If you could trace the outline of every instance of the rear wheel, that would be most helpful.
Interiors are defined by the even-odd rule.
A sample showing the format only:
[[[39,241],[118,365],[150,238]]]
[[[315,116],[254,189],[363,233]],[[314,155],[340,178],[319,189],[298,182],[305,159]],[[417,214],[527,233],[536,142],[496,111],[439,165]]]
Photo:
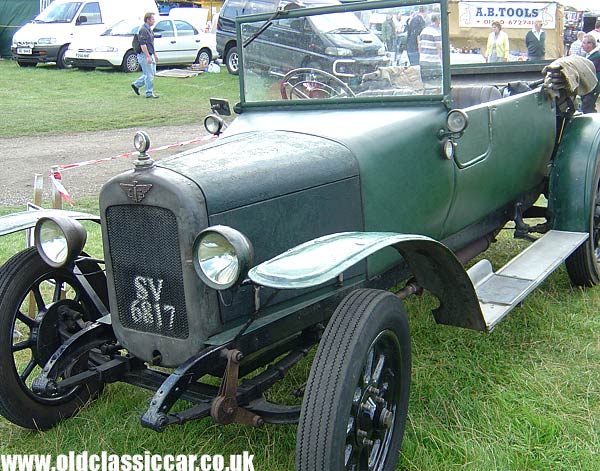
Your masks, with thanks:
[[[355,291],[344,299],[333,315],[324,334],[313,362],[307,385],[298,428],[296,466],[297,471],[326,470],[330,471],[357,470],[390,471],[395,469],[406,423],[410,384],[411,357],[410,352],[410,337],[407,317],[400,300],[389,292],[364,289]]]
[[[229,73],[234,75],[238,75],[239,71],[239,67],[238,62],[239,58],[237,49],[236,45],[227,50],[225,61]]]
[[[589,198],[589,239],[575,251],[566,261],[566,267],[571,281],[574,285],[579,286],[592,287],[600,282],[600,173],[600,163],[596,162],[596,167],[594,181]]]
[[[86,326],[88,322],[97,318],[98,314],[74,275],[65,268],[54,269],[45,264],[35,249],[30,248],[12,257],[0,270],[0,413],[10,421],[25,428],[44,430],[53,427],[59,420],[72,416],[91,398],[96,396],[101,389],[101,385],[96,384],[85,387],[76,387],[66,393],[44,396],[36,394],[32,389],[32,382],[53,353],[72,335]],[[86,262],[79,265],[84,273],[90,273],[88,280],[103,299],[107,295],[103,272],[96,263]],[[86,354],[74,361],[71,367],[63,374],[63,378],[87,368],[88,359]]]
[[[122,63],[121,68],[124,72],[136,72],[140,70],[140,65],[138,61],[137,55],[131,49],[125,55]]]

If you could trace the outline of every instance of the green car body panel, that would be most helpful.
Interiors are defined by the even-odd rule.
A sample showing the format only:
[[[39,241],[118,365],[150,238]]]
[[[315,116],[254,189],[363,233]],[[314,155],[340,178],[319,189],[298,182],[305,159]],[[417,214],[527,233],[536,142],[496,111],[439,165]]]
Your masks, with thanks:
[[[566,128],[557,152],[550,179],[550,186],[548,207],[551,214],[552,227],[555,229],[588,232],[590,228],[591,214],[590,216],[591,198],[595,191],[595,169],[599,166],[600,154],[600,118],[596,115],[584,115],[572,119]]]

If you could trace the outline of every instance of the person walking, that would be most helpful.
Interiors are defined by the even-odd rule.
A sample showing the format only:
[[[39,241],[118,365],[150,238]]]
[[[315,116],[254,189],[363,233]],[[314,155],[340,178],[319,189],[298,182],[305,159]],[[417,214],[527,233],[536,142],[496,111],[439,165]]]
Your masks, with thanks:
[[[600,80],[600,48],[597,43],[595,37],[590,34],[584,35],[582,46],[586,53],[585,57],[594,64],[597,79]],[[596,113],[596,102],[600,93],[600,81],[593,91],[587,94],[582,96],[582,109],[583,113]]]
[[[542,21],[535,21],[533,29],[527,32],[525,39],[526,45],[528,52],[528,60],[532,61],[537,60],[543,60],[545,57],[545,38],[546,36],[545,31],[542,30]]]
[[[493,62],[506,62],[508,58],[509,46],[509,42],[508,35],[502,31],[502,27],[501,22],[495,21],[492,24],[492,31],[488,38],[485,56],[486,62],[492,63]]]
[[[137,53],[137,58],[142,70],[142,75],[135,80],[131,85],[134,92],[140,96],[140,88],[144,87],[146,98],[160,98],[153,93],[154,78],[156,71],[156,66],[158,59],[154,47],[154,35],[151,27],[155,24],[154,13],[149,12],[144,15],[144,23],[139,30],[138,35],[141,52]]]

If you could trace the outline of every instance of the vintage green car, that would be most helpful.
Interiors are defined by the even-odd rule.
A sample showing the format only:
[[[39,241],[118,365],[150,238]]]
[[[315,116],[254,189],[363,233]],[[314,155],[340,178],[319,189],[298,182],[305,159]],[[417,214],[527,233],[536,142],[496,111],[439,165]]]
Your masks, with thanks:
[[[484,331],[490,331],[564,260],[573,285],[592,286],[599,282],[600,178],[600,119],[575,112],[573,92],[549,83],[451,86],[447,1],[383,0],[310,8],[286,7],[269,14],[237,19],[241,93],[236,119],[225,129],[221,115],[229,113],[229,103],[216,99],[205,125],[220,136],[209,144],[154,163],[146,154],[149,144],[146,134],[136,134],[136,167],[106,183],[100,195],[100,216],[48,210],[10,215],[0,219],[0,234],[34,227],[35,246],[14,256],[0,270],[0,413],[20,427],[47,430],[101,393],[104,383],[121,381],[156,391],[142,419],[142,425],[161,432],[167,426],[209,416],[218,424],[298,423],[296,467],[300,471],[394,470],[407,419],[411,371],[410,332],[402,298],[427,290],[440,300],[433,314],[437,323]],[[307,16],[353,13],[368,25],[369,15],[413,11],[416,4],[425,6],[430,24],[423,34],[420,66],[391,66],[344,79],[313,66],[276,73],[251,59],[261,55],[261,36],[274,22],[285,21],[300,27]],[[262,395],[318,343],[300,407],[268,403]],[[464,264],[488,248],[506,222],[515,221],[515,234],[534,243],[496,273],[486,259],[465,270]],[[78,219],[91,219],[101,223],[105,260],[92,259],[83,251],[87,234]],[[208,374],[222,379],[220,387],[200,379]],[[194,406],[172,408],[182,398]],[[395,295],[384,289],[403,285]],[[535,205],[542,194],[548,206]],[[560,63],[549,70],[560,75]],[[30,317],[25,306],[35,306]]]

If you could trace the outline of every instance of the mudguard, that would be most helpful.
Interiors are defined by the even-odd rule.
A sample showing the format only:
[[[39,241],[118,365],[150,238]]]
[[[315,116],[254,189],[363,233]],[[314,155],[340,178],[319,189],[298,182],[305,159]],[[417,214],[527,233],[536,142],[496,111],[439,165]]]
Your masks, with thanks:
[[[14,213],[0,217],[0,236],[2,236],[34,227],[39,219],[43,217],[47,217],[58,216],[67,217],[79,220],[88,220],[100,223],[100,217],[89,213],[65,210],[47,209],[41,209],[43,210],[26,211]]]
[[[596,191],[593,187],[596,168],[600,162],[600,116],[593,113],[573,118],[567,125],[556,155],[553,167],[550,176],[548,201],[551,229],[567,231],[589,232],[591,219],[589,211],[591,200]]]
[[[457,326],[482,331],[486,331],[486,325],[474,287],[467,273],[452,251],[441,243],[423,235],[371,232],[347,232],[320,237],[291,249],[286,252],[251,269],[249,273],[250,279],[256,284],[279,289],[298,289],[316,286],[341,275],[345,270],[367,257],[390,245],[397,250],[408,264],[419,285],[430,291],[438,298],[440,306],[432,312],[437,323]]]

